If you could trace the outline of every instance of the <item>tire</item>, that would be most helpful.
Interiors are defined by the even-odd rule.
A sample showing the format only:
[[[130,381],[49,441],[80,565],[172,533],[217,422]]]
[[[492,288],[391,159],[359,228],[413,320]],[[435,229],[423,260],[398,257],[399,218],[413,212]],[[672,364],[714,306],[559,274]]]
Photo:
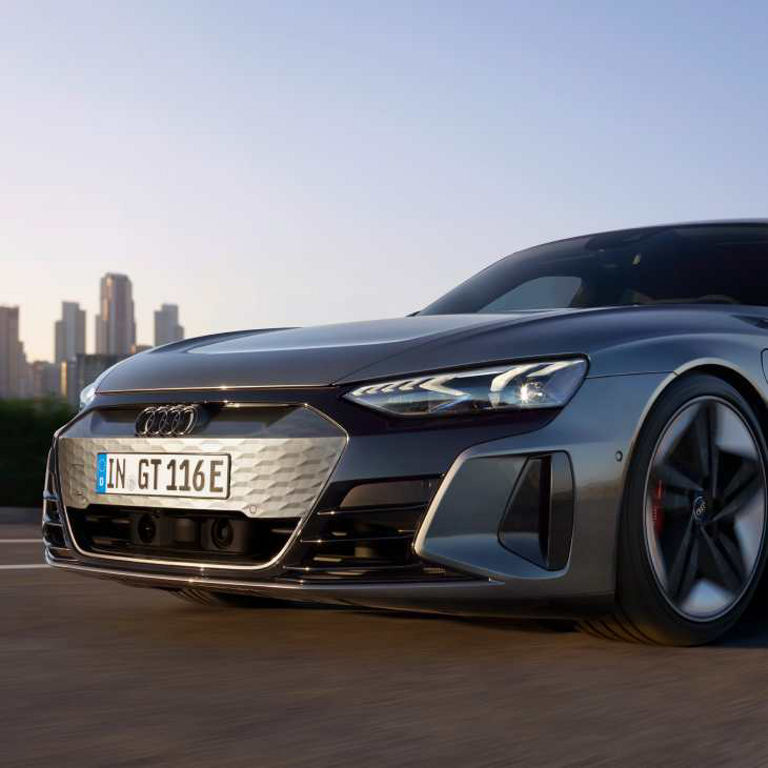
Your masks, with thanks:
[[[190,588],[182,590],[175,590],[169,591],[173,596],[184,601],[208,607],[248,609],[263,608],[285,607],[285,602],[256,596],[233,593],[215,592],[207,590]]]
[[[765,439],[755,413],[743,396],[727,382],[708,374],[691,374],[672,383],[653,407],[640,432],[628,474],[618,538],[616,603],[611,616],[580,623],[582,629],[598,637],[653,644],[688,646],[711,643],[734,626],[751,602],[760,582],[765,564],[768,494]]]

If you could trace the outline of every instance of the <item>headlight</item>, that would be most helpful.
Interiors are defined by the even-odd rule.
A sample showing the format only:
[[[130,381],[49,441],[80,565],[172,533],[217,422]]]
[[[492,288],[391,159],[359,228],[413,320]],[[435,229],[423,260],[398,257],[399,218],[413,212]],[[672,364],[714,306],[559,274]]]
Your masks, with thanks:
[[[562,407],[570,400],[584,379],[587,369],[586,359],[577,359],[522,363],[510,366],[490,367],[418,376],[392,381],[363,385],[344,395],[351,401],[398,416],[463,415],[512,409],[524,410]]]
[[[96,396],[97,390],[100,383],[115,366],[113,365],[108,368],[104,371],[91,383],[81,390],[79,397],[80,410],[82,410],[89,406]]]
[[[95,399],[97,383],[93,382],[81,390],[79,398],[80,410],[84,409]]]

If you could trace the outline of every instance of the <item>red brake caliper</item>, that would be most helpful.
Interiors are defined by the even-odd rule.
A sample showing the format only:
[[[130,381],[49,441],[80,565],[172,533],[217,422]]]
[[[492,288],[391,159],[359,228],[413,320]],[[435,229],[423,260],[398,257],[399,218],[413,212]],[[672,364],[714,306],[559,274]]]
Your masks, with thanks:
[[[664,514],[662,502],[664,492],[663,483],[659,480],[656,487],[652,503],[652,516],[655,534],[658,536],[660,534],[664,524]]]

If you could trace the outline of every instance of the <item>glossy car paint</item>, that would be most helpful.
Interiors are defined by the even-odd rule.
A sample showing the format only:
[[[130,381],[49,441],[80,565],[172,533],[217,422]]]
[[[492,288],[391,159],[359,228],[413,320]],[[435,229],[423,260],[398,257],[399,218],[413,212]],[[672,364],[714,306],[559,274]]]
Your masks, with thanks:
[[[315,329],[289,329],[246,332],[185,341],[144,352],[112,370],[101,383],[100,393],[113,393],[160,389],[310,387],[340,386],[420,372],[524,359],[536,359],[584,353],[590,357],[590,377],[671,371],[691,361],[710,359],[731,360],[731,354],[710,355],[719,343],[733,347],[733,366],[743,367],[754,354],[754,345],[768,339],[766,308],[723,305],[691,306],[649,306],[572,310],[558,310],[509,315],[427,316],[326,326]],[[347,340],[334,346],[331,339],[342,332]],[[319,336],[328,340],[323,347],[314,341]]]
[[[479,614],[580,616],[609,606],[614,596],[616,540],[625,479],[637,435],[652,404],[674,379],[696,369],[723,375],[750,400],[765,429],[768,388],[763,362],[768,343],[768,308],[729,305],[681,305],[531,312],[508,315],[425,316],[315,328],[253,331],[194,339],[145,352],[116,367],[104,378],[91,408],[185,402],[310,405],[337,423],[348,434],[348,444],[329,483],[440,475],[442,482],[416,538],[415,550],[423,558],[478,577],[476,581],[437,583],[287,585],[270,581],[280,565],[251,579],[221,570],[138,564],[115,567],[81,552],[73,563],[47,554],[50,564],[139,585],[172,587],[197,586],[306,600],[338,601],[373,606]],[[341,396],[356,384],[410,374],[502,362],[576,355],[588,357],[588,376],[570,403],[559,412],[510,413],[472,418],[398,420],[350,403]],[[572,548],[566,568],[548,572],[501,546],[497,535],[505,506],[526,456],[562,450],[570,457],[576,489]]]

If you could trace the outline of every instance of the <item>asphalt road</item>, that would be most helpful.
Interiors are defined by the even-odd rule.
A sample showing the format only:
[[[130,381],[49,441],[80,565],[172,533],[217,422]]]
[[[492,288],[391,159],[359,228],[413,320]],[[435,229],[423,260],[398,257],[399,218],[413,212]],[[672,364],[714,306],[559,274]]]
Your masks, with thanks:
[[[195,608],[167,595],[27,566],[42,562],[39,542],[15,541],[38,537],[33,526],[1,525],[0,530],[0,766],[250,766],[529,766],[768,765],[768,631],[748,625],[720,646],[696,649],[647,648],[600,641],[574,632],[558,632],[507,622],[478,622],[347,610],[290,608],[250,611]]]

